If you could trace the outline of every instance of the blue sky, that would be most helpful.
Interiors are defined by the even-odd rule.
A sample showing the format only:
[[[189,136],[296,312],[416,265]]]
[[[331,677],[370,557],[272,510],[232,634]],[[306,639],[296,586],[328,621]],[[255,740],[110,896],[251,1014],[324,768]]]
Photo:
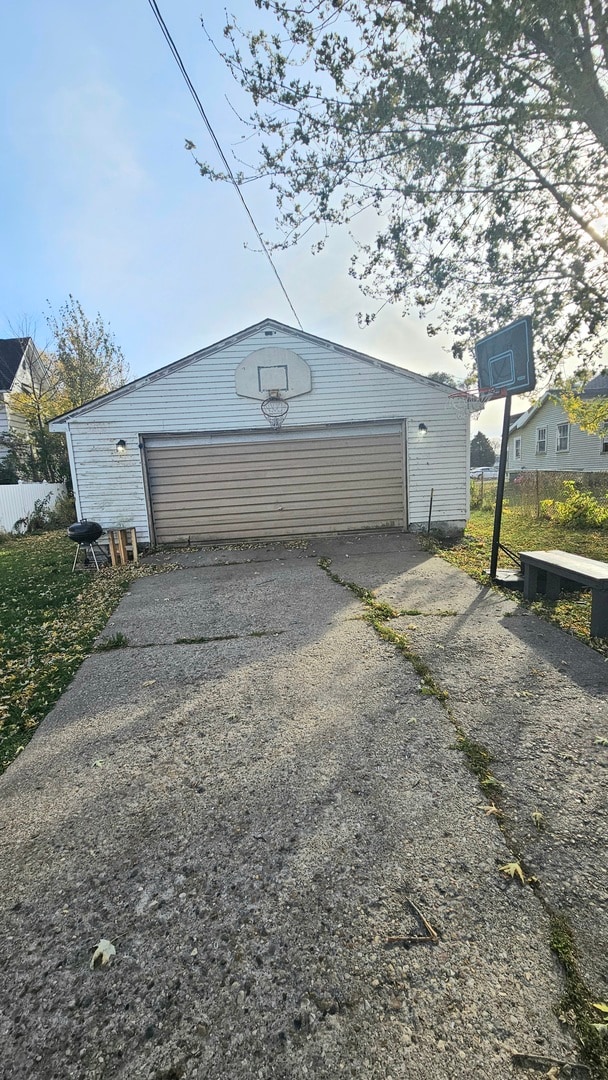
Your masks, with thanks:
[[[4,45],[0,81],[2,252],[0,275],[0,338],[20,331],[24,318],[35,322],[39,347],[47,340],[44,313],[47,299],[56,310],[71,292],[91,315],[99,310],[121,344],[134,378],[269,316],[293,325],[293,317],[263,256],[232,188],[202,180],[183,143],[186,137],[196,142],[199,156],[215,164],[213,147],[146,0],[76,3],[72,0],[21,0],[20,4],[5,4],[0,15],[0,31]],[[313,257],[307,246],[275,255],[279,270],[305,330],[426,374],[435,369],[463,373],[445,350],[448,340],[428,339],[421,321],[403,318],[397,308],[385,308],[371,327],[360,330],[355,315],[367,305],[348,273],[350,242],[346,233],[335,235],[323,255]],[[227,99],[245,111],[242,96],[201,30],[200,14],[220,38],[224,5],[194,0],[164,0],[159,5],[227,156],[238,149],[244,133]],[[248,184],[245,193],[264,236],[272,236],[273,204],[268,191]],[[240,0],[229,5],[244,24],[257,25],[260,17],[251,0]],[[501,405],[489,405],[478,426],[491,436],[499,433]]]

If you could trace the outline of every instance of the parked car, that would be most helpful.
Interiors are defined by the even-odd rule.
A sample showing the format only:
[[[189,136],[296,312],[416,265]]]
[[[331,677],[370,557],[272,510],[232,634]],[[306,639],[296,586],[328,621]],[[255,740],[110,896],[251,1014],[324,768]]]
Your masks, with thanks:
[[[497,479],[499,474],[498,468],[494,466],[490,467],[480,467],[472,469],[470,473],[471,478],[478,479]]]

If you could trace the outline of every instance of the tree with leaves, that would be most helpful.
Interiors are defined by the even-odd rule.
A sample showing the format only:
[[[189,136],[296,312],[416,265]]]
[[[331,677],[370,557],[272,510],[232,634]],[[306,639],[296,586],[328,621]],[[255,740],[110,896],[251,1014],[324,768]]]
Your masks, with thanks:
[[[50,310],[47,320],[52,335],[53,373],[55,384],[55,406],[60,406],[58,412],[81,406],[92,399],[123,385],[128,377],[128,369],[121,349],[117,344],[113,334],[103,321],[99,313],[92,319],[86,315],[80,303],[70,294],[68,300],[58,310],[57,314]]]
[[[427,331],[450,331],[455,356],[469,355],[472,342],[522,314],[533,315],[537,370],[549,378],[574,359],[587,378],[608,336],[608,21],[602,0],[402,0],[293,0],[254,0],[268,26],[260,30],[241,30],[232,18],[226,27],[225,60],[255,105],[249,122],[261,148],[258,159],[243,165],[240,181],[268,177],[278,202],[279,245],[291,245],[320,232],[319,247],[332,226],[364,224],[350,270],[368,297],[400,304],[405,312],[432,318]],[[222,176],[199,161],[204,176]]]
[[[443,384],[454,388],[458,388],[458,384],[455,378],[451,374],[441,371],[434,371],[427,375],[429,379],[443,383]]]
[[[494,465],[495,461],[495,451],[490,441],[480,430],[471,441],[470,452],[470,461],[471,467],[490,467]]]
[[[27,356],[31,369],[26,372],[26,388],[11,395],[11,407],[28,421],[28,436],[12,433],[8,438],[11,461],[21,479],[59,482],[71,478],[65,440],[62,434],[48,432],[48,421],[54,417],[124,384],[129,373],[122,351],[99,313],[92,320],[86,315],[80,303],[71,294],[55,315],[51,308],[46,318],[52,336],[48,346],[42,351],[30,350]]]

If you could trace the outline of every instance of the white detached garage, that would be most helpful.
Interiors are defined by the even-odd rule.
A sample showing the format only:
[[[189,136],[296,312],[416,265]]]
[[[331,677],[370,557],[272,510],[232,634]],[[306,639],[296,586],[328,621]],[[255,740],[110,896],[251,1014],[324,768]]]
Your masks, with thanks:
[[[433,526],[449,530],[463,529],[469,514],[469,419],[450,407],[449,388],[424,377],[271,320],[260,323],[55,419],[50,429],[66,433],[78,516],[97,521],[106,528],[136,526],[139,540],[155,544],[277,538],[376,528],[426,528],[433,488]]]

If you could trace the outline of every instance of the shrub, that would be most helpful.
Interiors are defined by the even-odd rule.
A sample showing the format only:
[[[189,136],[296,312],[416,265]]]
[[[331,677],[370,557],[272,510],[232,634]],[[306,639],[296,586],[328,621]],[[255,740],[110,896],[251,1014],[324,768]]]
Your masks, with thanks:
[[[21,533],[33,533],[43,531],[49,527],[49,523],[51,511],[49,506],[51,495],[50,493],[42,499],[35,500],[33,510],[26,516],[17,520],[13,526],[13,531]]]
[[[0,462],[0,485],[13,485],[18,483],[18,473],[15,458],[10,451]]]
[[[608,507],[602,505],[591,492],[580,490],[574,480],[563,480],[562,486],[565,497],[562,501],[549,499],[541,501],[541,512],[552,520],[559,524],[575,526],[581,528],[595,528],[608,525]]]
[[[48,523],[51,528],[67,527],[77,521],[74,497],[65,491],[64,493],[60,494],[51,510],[50,509]]]

